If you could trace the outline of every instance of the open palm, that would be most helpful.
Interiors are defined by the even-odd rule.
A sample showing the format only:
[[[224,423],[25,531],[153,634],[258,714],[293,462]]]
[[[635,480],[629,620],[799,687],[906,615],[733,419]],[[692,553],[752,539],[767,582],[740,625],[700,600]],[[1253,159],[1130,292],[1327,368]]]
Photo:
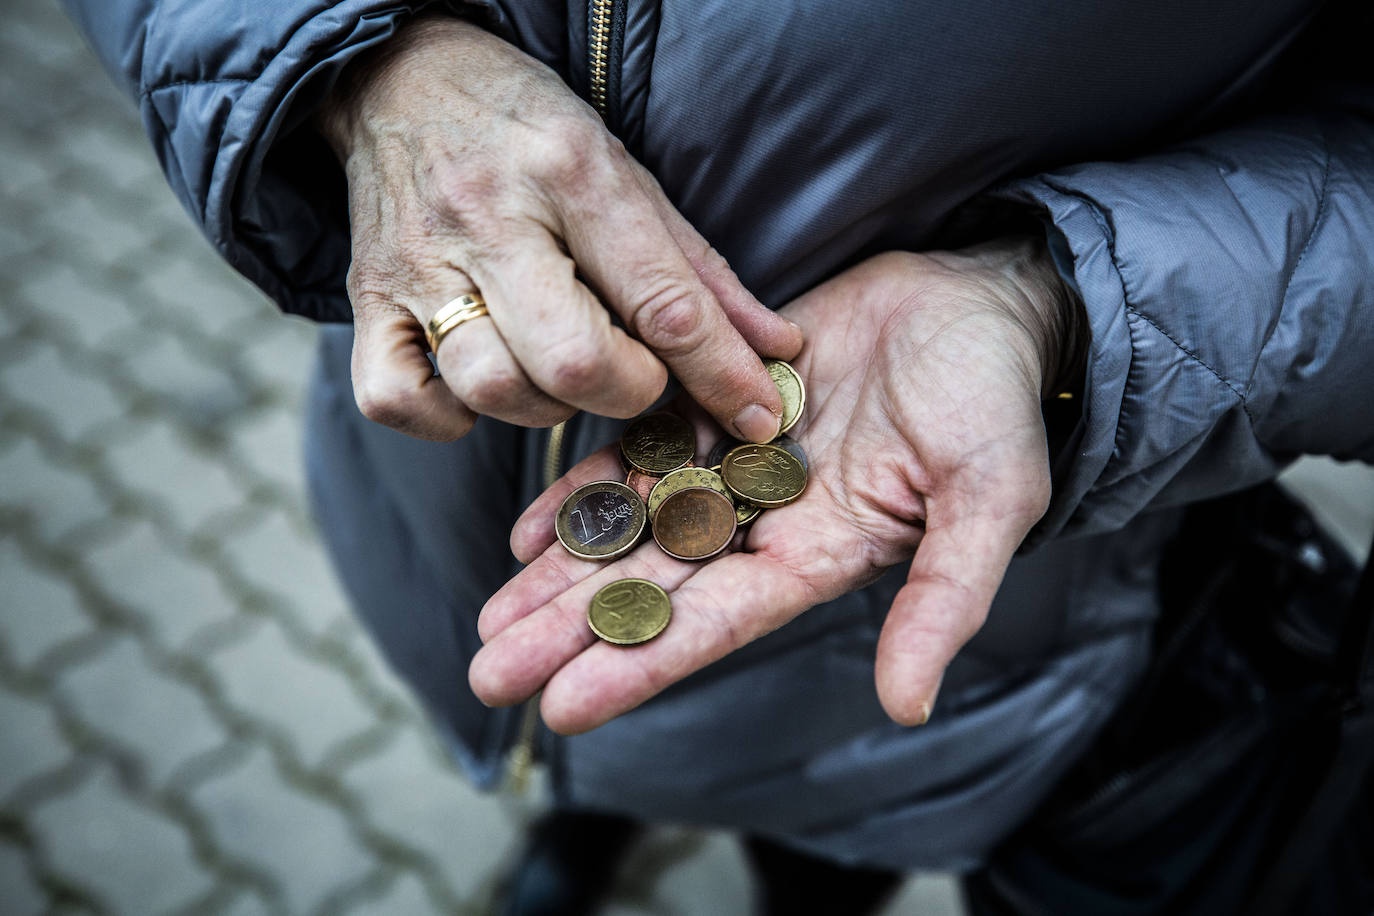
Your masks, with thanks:
[[[806,332],[807,345],[794,365],[808,385],[808,412],[792,433],[809,453],[811,478],[805,496],[790,506],[764,513],[750,530],[742,550],[700,565],[673,560],[651,543],[608,565],[578,560],[555,543],[552,532],[556,507],[576,485],[621,474],[615,451],[606,448],[579,464],[529,508],[512,533],[513,549],[528,566],[488,602],[478,623],[485,645],[472,662],[470,681],[479,698],[494,705],[514,704],[544,689],[540,708],[549,727],[568,734],[587,730],[631,709],[681,678],[788,622],[804,610],[869,583],[892,565],[912,559],[908,583],[898,594],[883,629],[874,666],[879,696],[890,716],[909,725],[926,720],[942,674],[958,648],[980,628],[1013,552],[1048,504],[1049,475],[1040,399],[1043,370],[1053,350],[1043,304],[1017,284],[1000,251],[993,254],[881,254],[794,300],[783,312]],[[585,624],[589,600],[602,585],[624,576],[646,578],[663,586],[672,598],[673,622],[658,639],[630,649],[599,643]]]

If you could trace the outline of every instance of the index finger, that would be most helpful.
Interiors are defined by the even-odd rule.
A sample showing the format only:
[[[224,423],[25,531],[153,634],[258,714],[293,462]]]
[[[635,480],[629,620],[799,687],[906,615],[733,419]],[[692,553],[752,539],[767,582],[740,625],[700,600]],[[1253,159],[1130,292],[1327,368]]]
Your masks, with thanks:
[[[562,235],[581,271],[631,331],[669,366],[687,392],[731,434],[748,441],[765,442],[777,437],[782,415],[781,397],[757,354],[733,323],[714,292],[703,282],[656,208],[631,175],[624,178],[625,191],[611,208],[564,207]],[[757,320],[786,326],[785,319],[774,316]],[[799,329],[779,335],[796,337],[799,345]],[[754,301],[741,286],[738,293]]]

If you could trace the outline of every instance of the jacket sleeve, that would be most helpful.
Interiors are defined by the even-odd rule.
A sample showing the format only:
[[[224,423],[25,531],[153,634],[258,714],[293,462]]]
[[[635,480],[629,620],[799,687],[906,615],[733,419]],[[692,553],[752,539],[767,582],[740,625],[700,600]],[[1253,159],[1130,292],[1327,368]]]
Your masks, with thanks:
[[[326,0],[278,2],[231,0],[61,0],[102,61],[140,107],[144,125],[173,191],[219,253],[286,310],[321,320],[351,320],[343,281],[350,258],[343,177],[328,149],[312,130],[297,130],[325,98],[344,65],[358,53],[388,38],[405,19],[428,7],[479,17],[497,32],[514,39],[511,22],[495,0]]]
[[[1022,180],[1001,189],[996,196],[1040,212],[1062,272],[1079,290],[1092,329],[1080,421],[1070,445],[1056,461],[1053,503],[1032,539],[1115,530],[1147,508],[1180,504],[1241,488],[1272,476],[1287,462],[1306,452],[1374,462],[1374,96],[1368,85],[1331,93],[1321,105],[1258,119],[1136,161],[1081,164]]]

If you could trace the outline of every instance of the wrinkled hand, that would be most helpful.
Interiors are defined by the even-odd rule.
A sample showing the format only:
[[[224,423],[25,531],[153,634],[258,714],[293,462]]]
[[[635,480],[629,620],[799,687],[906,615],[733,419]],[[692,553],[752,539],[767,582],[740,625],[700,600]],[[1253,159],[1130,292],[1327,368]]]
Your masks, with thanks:
[[[900,723],[925,722],[946,665],[982,624],[1013,552],[1047,507],[1050,489],[1046,440],[1040,404],[1044,381],[1059,365],[1062,290],[1043,254],[1031,243],[1001,243],[961,253],[880,255],[801,296],[784,310],[805,329],[807,344],[795,365],[809,387],[807,413],[791,434],[803,444],[810,461],[809,487],[799,502],[763,514],[750,530],[743,550],[701,565],[675,561],[651,543],[608,565],[575,559],[553,540],[553,516],[574,485],[621,474],[613,449],[603,450],[580,464],[529,508],[511,535],[516,556],[530,565],[488,602],[478,623],[485,645],[472,662],[469,681],[487,704],[515,704],[543,687],[542,716],[557,732],[582,732],[629,710],[674,682],[790,620],[806,609],[859,587],[915,554],[907,581],[886,618],[876,656],[877,692],[887,712]],[[656,640],[628,650],[598,642],[585,624],[589,599],[603,584],[629,575],[656,581],[672,596],[673,622]]]
[[[365,416],[420,438],[449,440],[467,433],[479,413],[528,426],[552,425],[579,409],[626,418],[647,408],[664,390],[668,368],[721,425],[743,438],[765,441],[776,434],[782,404],[757,354],[790,358],[801,346],[801,332],[752,299],[724,262],[673,208],[656,183],[553,72],[517,49],[465,22],[436,17],[415,21],[348,72],[317,122],[343,163],[348,176],[353,259],[347,282],[357,328],[352,366],[355,394]],[[436,355],[441,377],[434,377],[422,328],[447,301],[476,290],[485,298],[490,316],[467,321],[444,338]]]

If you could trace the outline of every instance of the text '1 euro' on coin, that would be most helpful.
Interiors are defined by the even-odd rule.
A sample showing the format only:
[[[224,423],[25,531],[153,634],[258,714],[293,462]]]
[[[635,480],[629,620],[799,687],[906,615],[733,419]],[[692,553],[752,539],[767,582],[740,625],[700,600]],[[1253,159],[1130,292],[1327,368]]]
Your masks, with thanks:
[[[608,560],[624,555],[636,546],[646,530],[647,512],[644,502],[633,489],[616,481],[596,481],[577,488],[563,501],[555,520],[555,533],[565,549],[578,558],[593,560]]]

